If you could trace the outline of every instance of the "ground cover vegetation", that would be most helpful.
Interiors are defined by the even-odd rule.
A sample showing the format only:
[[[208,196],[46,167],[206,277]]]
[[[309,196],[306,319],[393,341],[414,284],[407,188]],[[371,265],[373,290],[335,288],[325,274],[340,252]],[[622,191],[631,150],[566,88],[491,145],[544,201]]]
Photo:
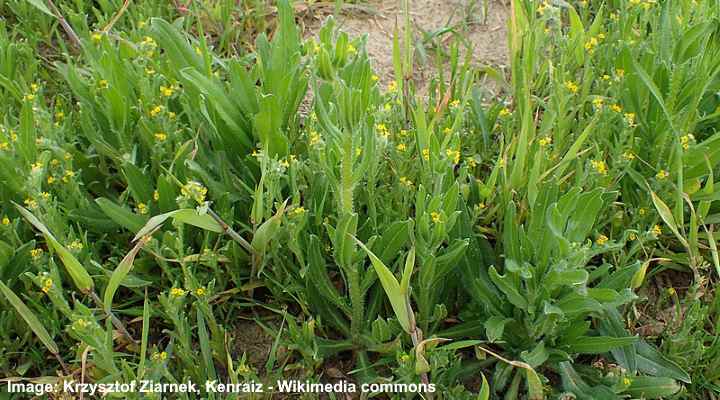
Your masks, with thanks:
[[[384,86],[365,50],[365,37],[350,37],[341,30],[342,3],[314,35],[302,35],[294,3],[254,1],[157,2],[0,0],[0,371],[5,378],[52,383],[68,377],[97,383],[149,379],[159,382],[272,382],[290,377],[313,382],[435,383],[434,399],[527,399],[716,398],[720,394],[717,281],[720,268],[714,225],[720,221],[714,178],[720,162],[720,2],[713,0],[510,1],[508,69],[479,66],[462,35],[430,47],[411,25],[412,2],[403,2],[393,38],[394,77]],[[418,52],[435,71],[422,95],[414,78]],[[247,351],[248,330],[269,339],[263,350]],[[420,394],[376,393],[372,398],[420,398]],[[266,393],[229,398],[284,398]],[[472,9],[503,6],[485,2]]]

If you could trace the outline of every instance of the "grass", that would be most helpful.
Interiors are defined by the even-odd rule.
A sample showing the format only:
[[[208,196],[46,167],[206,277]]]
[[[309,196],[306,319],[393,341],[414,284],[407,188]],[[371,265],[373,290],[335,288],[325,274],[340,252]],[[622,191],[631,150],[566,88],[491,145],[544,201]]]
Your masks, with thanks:
[[[410,21],[412,3],[402,2],[393,47],[394,81],[381,89],[361,37],[349,37],[330,16],[316,35],[303,40],[290,3],[208,1],[189,3],[56,2],[57,11],[37,1],[0,0],[0,174],[0,369],[6,378],[54,383],[70,377],[101,383],[147,379],[163,383],[219,381],[233,383],[287,379],[335,383],[339,377],[355,384],[434,384],[435,393],[373,393],[381,398],[522,399],[718,398],[718,302],[714,289],[720,268],[714,225],[718,220],[714,179],[720,160],[720,49],[717,1],[678,2],[641,0],[563,3],[512,0],[509,24],[509,75],[475,65],[465,54],[462,36],[448,45],[432,42],[437,69],[425,97],[416,94],[415,60],[427,56]],[[486,75],[502,80],[505,91],[493,98],[483,84]],[[254,334],[264,343],[261,351],[240,351]],[[486,10],[487,1],[467,4]]]

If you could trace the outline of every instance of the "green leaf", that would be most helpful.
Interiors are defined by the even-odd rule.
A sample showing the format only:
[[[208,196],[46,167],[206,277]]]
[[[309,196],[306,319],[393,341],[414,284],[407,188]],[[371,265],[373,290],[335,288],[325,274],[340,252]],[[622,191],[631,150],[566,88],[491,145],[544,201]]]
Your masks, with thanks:
[[[571,353],[588,354],[598,354],[605,353],[615,348],[633,344],[639,340],[638,336],[628,337],[594,336],[580,336],[565,344],[567,347],[567,351]]]
[[[80,262],[76,259],[72,253],[59,243],[46,226],[29,211],[23,207],[13,202],[13,204],[23,217],[42,233],[51,247],[54,249],[62,261],[73,281],[80,291],[84,293],[88,293],[93,289],[94,285],[92,278]]]
[[[191,225],[210,231],[223,234],[224,230],[221,225],[207,213],[201,215],[196,209],[181,209],[162,214],[157,215],[149,219],[145,225],[138,231],[133,240],[136,241],[149,234],[171,218],[179,222]]]
[[[109,218],[114,222],[132,232],[136,232],[140,230],[146,222],[146,218],[136,214],[126,208],[121,206],[106,198],[101,197],[94,200],[103,212]]]
[[[691,383],[691,376],[677,364],[667,358],[659,351],[644,340],[640,340],[635,345],[638,370],[646,374],[659,377],[666,377],[675,379],[687,383]]]
[[[689,245],[685,238],[681,234],[671,211],[667,205],[653,192],[651,192],[652,201],[659,214],[663,220],[668,226],[682,244],[688,249]]]
[[[51,17],[56,18],[56,17],[49,9],[41,0],[26,0],[27,2],[40,11]]]
[[[103,301],[106,312],[109,313],[112,308],[112,301],[115,293],[125,278],[133,267],[135,257],[146,242],[142,239],[131,249],[121,261],[113,272],[104,293]]]
[[[639,376],[631,378],[631,384],[624,392],[635,398],[644,398],[648,399],[659,398],[672,395],[678,392],[681,388],[676,381],[670,378],[660,377]]]
[[[287,202],[287,199],[277,210],[276,214],[264,222],[256,231],[252,241],[251,245],[256,252],[261,254],[265,253],[268,245],[275,236],[279,229]]]
[[[485,376],[481,372],[482,379],[482,383],[480,391],[478,394],[477,400],[489,400],[490,398],[490,386]]]
[[[0,290],[9,302],[26,322],[35,334],[51,353],[58,354],[59,350],[57,345],[38,318],[13,291],[0,281]]]
[[[355,238],[356,243],[364,250],[370,259],[376,273],[396,315],[401,326],[407,333],[411,333],[410,314],[409,316],[410,308],[408,301],[407,293],[403,292],[399,282],[394,275],[380,259],[359,240]]]

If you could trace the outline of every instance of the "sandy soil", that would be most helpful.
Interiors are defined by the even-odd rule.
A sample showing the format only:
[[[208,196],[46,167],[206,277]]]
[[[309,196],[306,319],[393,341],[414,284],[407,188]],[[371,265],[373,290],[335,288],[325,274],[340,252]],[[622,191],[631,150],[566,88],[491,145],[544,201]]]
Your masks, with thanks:
[[[490,0],[487,18],[482,15],[483,0],[410,0],[410,15],[416,33],[435,31],[444,27],[454,27],[460,35],[468,39],[473,48],[473,59],[479,65],[488,65],[501,68],[507,64],[507,22],[510,10],[504,1]],[[400,0],[371,0],[366,3],[346,5],[339,20],[340,28],[354,36],[368,34],[367,49],[377,73],[385,85],[393,79],[392,50],[392,35],[396,20],[402,26],[403,14]],[[310,21],[306,21],[305,36],[315,34],[328,13],[332,11],[332,7],[326,7],[319,11],[313,12]],[[431,74],[432,66],[417,65],[422,72],[418,78],[421,84],[427,76]],[[446,34],[441,39],[444,45],[452,39],[452,35]]]

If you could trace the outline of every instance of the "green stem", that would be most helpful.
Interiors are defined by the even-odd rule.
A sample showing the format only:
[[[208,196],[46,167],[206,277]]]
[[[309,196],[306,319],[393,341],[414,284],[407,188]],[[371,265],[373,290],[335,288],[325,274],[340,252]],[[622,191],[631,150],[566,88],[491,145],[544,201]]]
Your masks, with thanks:
[[[348,287],[352,308],[351,331],[353,341],[355,344],[359,344],[361,339],[360,336],[363,323],[364,309],[364,302],[361,284],[360,273],[356,265],[353,267],[347,268],[348,274]]]

